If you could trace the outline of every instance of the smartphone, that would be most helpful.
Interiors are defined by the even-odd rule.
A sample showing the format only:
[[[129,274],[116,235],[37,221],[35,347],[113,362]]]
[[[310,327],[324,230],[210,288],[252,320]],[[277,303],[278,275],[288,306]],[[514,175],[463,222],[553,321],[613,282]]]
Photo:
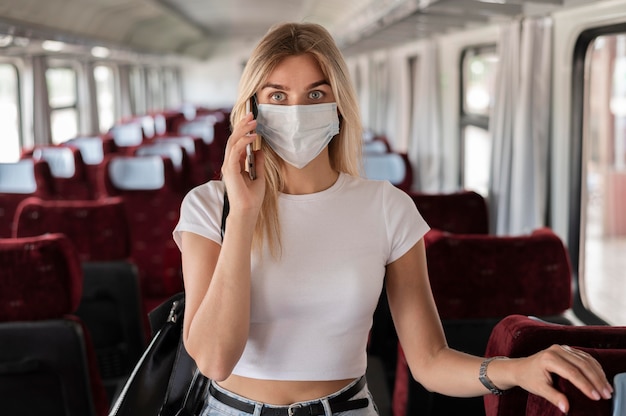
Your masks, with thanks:
[[[248,173],[251,180],[255,180],[257,175],[256,174],[256,168],[255,164],[254,151],[260,150],[261,146],[261,137],[257,134],[254,141],[246,146],[246,159],[244,168]],[[256,101],[256,97],[254,94],[246,103],[246,113],[253,112],[253,118],[256,119],[258,114],[258,110]],[[255,131],[250,131],[249,134],[255,134]]]

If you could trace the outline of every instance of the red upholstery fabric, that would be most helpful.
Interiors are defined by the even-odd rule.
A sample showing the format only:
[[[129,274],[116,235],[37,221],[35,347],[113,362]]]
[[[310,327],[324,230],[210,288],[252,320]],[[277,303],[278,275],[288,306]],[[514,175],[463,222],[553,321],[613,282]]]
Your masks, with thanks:
[[[407,406],[409,399],[409,381],[412,376],[409,370],[406,358],[401,347],[398,347],[396,374],[392,400],[392,416],[407,416]]]
[[[98,179],[105,156],[116,151],[115,145],[112,139],[106,140],[99,136],[94,136],[90,137],[77,137],[69,140],[61,144],[61,146],[66,146],[78,149],[84,162],[84,166],[86,179],[90,187],[94,198],[100,197],[102,193],[101,185]]]
[[[180,205],[184,196],[184,191],[179,188],[173,165],[169,159],[162,158],[162,171],[156,174],[163,175],[163,186],[158,189],[121,189],[114,184],[111,178],[111,167],[113,163],[119,156],[112,155],[105,160],[104,167],[104,188],[109,196],[117,196],[123,200],[131,232],[131,259],[138,266],[141,290],[145,304],[146,312],[150,311],[151,305],[158,304],[173,294],[182,290],[181,255],[172,238],[172,232],[178,221]],[[130,157],[119,159],[141,159]],[[153,174],[145,172],[146,176]]]
[[[32,173],[36,182],[36,191],[27,193],[15,193],[0,188],[0,238],[10,238],[13,233],[13,225],[15,212],[20,202],[29,197],[35,196],[48,199],[54,197],[55,193],[53,178],[48,163],[44,161],[23,161],[19,163],[32,163]],[[9,169],[15,164],[5,164],[2,170]]]
[[[209,147],[201,138],[189,136],[166,136],[155,139],[155,143],[164,142],[173,142],[183,147],[186,151],[189,162],[189,176],[185,185],[189,189],[202,184],[210,180],[213,176],[209,168]]]
[[[452,234],[434,230],[426,236],[426,250],[431,286],[440,315],[442,319],[494,318],[516,313],[541,316],[560,314],[571,306],[571,271],[568,253],[558,236],[546,227],[524,236],[500,236],[472,234]]]
[[[474,354],[483,355],[491,329],[503,317],[516,313],[543,316],[560,314],[570,307],[571,301],[571,272],[568,254],[560,239],[550,229],[542,228],[529,235],[508,237],[480,234],[452,234],[433,229],[425,236],[430,284],[450,347]],[[427,392],[411,379],[401,346],[398,347],[394,389],[392,405],[395,416],[405,416],[411,414],[415,407],[430,405],[433,414],[446,414],[460,409],[482,408],[482,400],[449,398]]]
[[[217,120],[214,125],[214,139],[209,148],[209,174],[211,175],[211,179],[219,179],[225,151],[228,138],[231,132],[229,118],[229,114],[220,111],[218,112],[213,112],[212,116]]]
[[[450,193],[430,194],[414,192],[409,192],[419,211],[431,228],[458,234],[488,234],[489,230],[487,205],[485,199],[479,194],[473,191],[459,191],[461,192]]]
[[[7,239],[0,239],[0,322],[8,322],[14,324],[18,322],[25,322],[23,330],[28,331],[30,321],[48,321],[58,319],[73,321],[81,325],[85,351],[87,358],[88,377],[95,409],[98,416],[105,416],[108,412],[109,406],[98,368],[95,354],[89,333],[80,320],[72,315],[76,310],[81,300],[83,281],[83,274],[73,246],[67,237],[61,234],[47,234],[34,237]],[[46,339],[35,340],[40,345],[46,345]],[[29,356],[21,358],[28,360]]]
[[[511,315],[502,320],[493,330],[486,351],[486,356],[502,355],[512,357],[521,357],[531,355],[554,344],[561,344],[590,349],[586,350],[599,359],[608,375],[626,371],[626,327],[596,326],[567,326],[548,323],[521,315]],[[486,395],[484,399],[487,416],[543,415],[553,411],[538,398],[530,399],[528,393],[518,387],[501,396]],[[588,399],[584,399],[577,393],[571,394],[573,390],[567,381],[557,380],[557,385],[571,395],[567,396],[577,404],[571,408],[570,414],[584,415],[607,414],[611,413],[594,413],[601,408],[606,409],[606,405],[588,403]],[[526,413],[528,401],[529,411],[540,407],[545,409],[538,413]],[[590,413],[583,413],[583,409],[590,409]]]
[[[590,399],[569,381],[558,376],[555,376],[554,385],[567,396],[570,404],[570,410],[567,416],[607,416],[612,414],[612,400],[603,400],[595,401]],[[613,380],[616,374],[626,372],[626,349],[612,349],[580,348],[598,360],[604,369],[608,380]],[[529,394],[526,409],[526,415],[559,416],[563,416],[558,408],[546,400],[533,394]]]
[[[47,161],[50,167],[55,189],[55,199],[75,200],[76,199],[94,199],[96,196],[96,190],[91,185],[86,166],[79,149],[63,146],[40,146],[33,149],[32,156],[35,160],[42,160]],[[69,176],[62,175],[67,169],[74,170],[73,175]]]
[[[176,129],[179,123],[185,120],[185,114],[180,110],[165,110],[158,113],[164,118],[165,124],[165,133],[160,133],[163,134],[174,133],[177,131]]]
[[[127,219],[123,200],[119,197],[95,200],[79,200],[73,201],[51,200],[43,200],[34,197],[23,200],[16,211],[14,237],[36,236],[47,233],[63,233],[73,242],[81,262],[107,261],[128,259],[130,255],[130,242]]]
[[[176,188],[187,191],[192,187],[191,183],[192,167],[190,159],[186,149],[179,144],[172,141],[161,141],[154,139],[137,147],[132,154],[135,156],[141,156],[156,155],[168,158],[172,161],[178,183],[176,184]]]
[[[82,290],[82,270],[71,243],[63,234],[49,234],[41,236],[12,239],[0,239],[0,321],[21,321],[57,318],[75,311],[80,301]]]

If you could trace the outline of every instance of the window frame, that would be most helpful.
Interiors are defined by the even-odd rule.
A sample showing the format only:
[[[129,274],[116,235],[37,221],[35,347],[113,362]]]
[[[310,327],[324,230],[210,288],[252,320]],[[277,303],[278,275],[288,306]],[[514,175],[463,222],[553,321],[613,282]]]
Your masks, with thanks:
[[[55,111],[74,109],[76,113],[76,133],[80,132],[81,128],[81,123],[80,90],[80,84],[81,70],[74,61],[62,59],[52,58],[48,60],[48,64],[45,75],[46,77],[46,86],[48,89],[48,97],[49,115],[51,131],[51,135],[50,139],[51,143],[55,143],[55,138],[53,137],[52,126],[53,115]],[[50,93],[47,76],[49,70],[54,70],[56,69],[68,69],[74,71],[75,102],[71,105],[57,106],[53,106],[50,100]]]
[[[576,40],[572,56],[572,70],[570,120],[571,141],[570,159],[574,162],[570,164],[569,181],[570,187],[568,191],[570,211],[567,242],[571,263],[573,279],[573,294],[572,309],[577,317],[587,324],[592,325],[606,325],[609,324],[584,305],[580,288],[581,284],[580,278],[581,239],[584,235],[582,231],[583,199],[583,175],[586,171],[584,167],[585,160],[584,145],[586,124],[587,120],[585,98],[588,86],[585,76],[588,66],[587,56],[590,45],[598,37],[626,33],[626,22],[612,25],[590,28],[582,31]]]
[[[459,169],[457,181],[460,187],[465,188],[465,129],[470,126],[479,128],[489,132],[490,116],[467,112],[465,108],[467,82],[464,69],[464,64],[469,55],[478,55],[482,53],[489,52],[497,53],[497,43],[488,42],[490,43],[481,43],[467,46],[462,49],[459,61],[459,121],[458,138],[459,148],[458,159]]]
[[[22,99],[22,76],[19,64],[12,59],[8,59],[0,58],[0,65],[7,65],[13,68],[15,72],[16,88],[17,125],[18,154],[20,155],[25,146],[24,123],[24,118],[23,109],[24,103]]]

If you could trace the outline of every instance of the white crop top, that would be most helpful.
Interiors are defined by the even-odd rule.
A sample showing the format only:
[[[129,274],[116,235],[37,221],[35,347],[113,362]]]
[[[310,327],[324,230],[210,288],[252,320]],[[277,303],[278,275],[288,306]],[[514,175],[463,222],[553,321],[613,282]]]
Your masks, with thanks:
[[[284,380],[334,380],[354,378],[364,375],[366,367],[366,347],[373,316],[382,288],[386,265],[404,255],[429,229],[409,195],[385,181],[373,181],[342,174],[332,187],[319,193],[304,195],[281,194],[279,198],[279,217],[282,233],[282,256],[276,261],[268,252],[252,254],[251,278],[252,282],[251,319],[249,337],[242,356],[232,374],[261,379]],[[180,220],[172,235],[181,249],[181,231],[193,232],[221,244],[220,234],[224,187],[221,181],[211,181],[190,191],[182,203]]]

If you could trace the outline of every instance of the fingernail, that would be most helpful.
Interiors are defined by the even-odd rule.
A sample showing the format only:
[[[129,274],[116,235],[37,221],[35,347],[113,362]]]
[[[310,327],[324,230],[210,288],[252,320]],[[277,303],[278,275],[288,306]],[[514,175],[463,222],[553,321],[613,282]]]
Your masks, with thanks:
[[[606,387],[603,391],[603,397],[606,399],[610,399],[612,395],[612,391],[607,388]]]
[[[561,403],[558,404],[558,406],[562,413],[566,414],[566,411],[565,404],[561,402]]]
[[[599,393],[595,390],[594,389],[591,393],[594,400],[600,400],[601,397]]]

